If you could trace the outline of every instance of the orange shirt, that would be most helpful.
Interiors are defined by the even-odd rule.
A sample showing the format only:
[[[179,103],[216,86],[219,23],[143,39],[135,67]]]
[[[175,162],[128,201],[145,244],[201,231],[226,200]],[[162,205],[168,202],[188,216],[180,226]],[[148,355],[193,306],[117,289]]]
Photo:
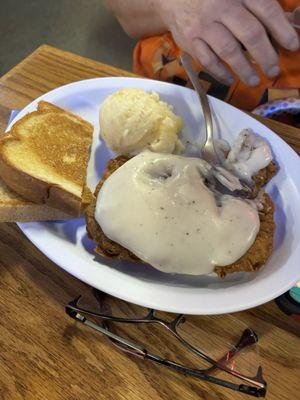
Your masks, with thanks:
[[[279,49],[279,60],[281,69],[281,73],[278,77],[271,79],[266,78],[258,66],[253,64],[261,79],[260,85],[254,88],[250,88],[240,81],[236,75],[233,83],[230,88],[219,84],[216,89],[218,93],[214,93],[215,84],[213,79],[209,77],[206,73],[202,72],[200,64],[194,63],[199,73],[199,77],[209,82],[210,89],[209,93],[217,96],[242,109],[251,111],[259,104],[267,101],[280,90],[284,90],[285,95],[291,89],[295,89],[292,95],[299,97],[300,79],[300,51],[292,52],[283,49]],[[177,61],[180,55],[181,51],[174,41],[170,32],[163,35],[147,38],[138,42],[134,51],[134,62],[133,69],[135,73],[154,79],[163,80],[186,85],[188,80],[186,75]],[[296,7],[300,6],[300,0],[280,0],[281,5],[285,11],[293,11]]]

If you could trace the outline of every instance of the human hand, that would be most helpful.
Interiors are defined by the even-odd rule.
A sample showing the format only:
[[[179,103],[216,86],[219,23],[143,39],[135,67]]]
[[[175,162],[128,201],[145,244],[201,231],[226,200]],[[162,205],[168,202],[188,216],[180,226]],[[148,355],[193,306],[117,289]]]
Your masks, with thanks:
[[[255,70],[242,50],[241,43],[245,46],[255,61],[259,64],[266,76],[270,78],[279,74],[278,56],[268,37],[267,32],[283,47],[295,52],[299,47],[299,39],[297,33],[291,25],[279,4],[276,0],[157,0],[159,15],[166,27],[172,34],[179,47],[193,55],[205,69],[219,80],[231,84],[232,76],[224,62],[239,76],[241,80],[250,86],[256,86],[259,82],[259,78]]]

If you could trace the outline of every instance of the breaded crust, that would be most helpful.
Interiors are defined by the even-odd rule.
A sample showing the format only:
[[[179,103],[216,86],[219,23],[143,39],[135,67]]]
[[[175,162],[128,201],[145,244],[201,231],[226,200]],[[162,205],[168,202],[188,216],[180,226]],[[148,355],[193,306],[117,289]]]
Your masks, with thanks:
[[[262,208],[259,212],[260,224],[260,229],[255,241],[248,251],[239,260],[232,264],[227,266],[216,266],[214,271],[220,278],[224,278],[228,274],[235,272],[242,271],[251,272],[256,271],[265,264],[272,252],[273,244],[273,237],[275,229],[274,216],[274,205],[269,195],[265,193],[262,199]],[[94,195],[89,197],[90,204],[86,209],[86,214],[87,230],[89,238],[96,242],[95,252],[105,257],[112,258],[117,258],[123,260],[144,263],[140,259],[131,252],[122,246],[106,237],[100,226],[95,219],[96,200],[99,192],[103,184],[108,177],[129,159],[123,155],[109,161],[105,171],[95,191]],[[266,170],[259,171],[258,176],[255,180],[255,191],[259,191],[277,171],[276,164],[272,163]]]
[[[96,188],[94,195],[88,199],[87,196],[91,196],[86,192],[85,197],[86,201],[90,199],[90,203],[85,212],[87,225],[87,231],[89,238],[96,242],[97,245],[95,249],[95,252],[105,257],[113,258],[117,258],[129,261],[142,262],[141,260],[128,250],[122,246],[106,237],[100,226],[95,219],[96,199],[101,188],[106,179],[116,170],[126,162],[128,158],[124,156],[120,156],[116,158],[111,160],[110,160],[104,173],[101,179]]]
[[[263,209],[259,211],[260,225],[260,229],[256,238],[253,244],[243,256],[233,264],[223,267],[215,266],[214,272],[218,274],[219,277],[224,278],[227,274],[240,271],[251,272],[256,271],[266,263],[272,252],[273,248],[273,238],[276,227],[274,221],[274,205],[270,197],[267,193],[264,193],[262,201]]]
[[[275,162],[273,160],[266,168],[262,169],[253,177],[254,185],[254,186],[251,198],[256,198],[258,194],[262,187],[266,185],[273,177],[277,172],[278,168]]]

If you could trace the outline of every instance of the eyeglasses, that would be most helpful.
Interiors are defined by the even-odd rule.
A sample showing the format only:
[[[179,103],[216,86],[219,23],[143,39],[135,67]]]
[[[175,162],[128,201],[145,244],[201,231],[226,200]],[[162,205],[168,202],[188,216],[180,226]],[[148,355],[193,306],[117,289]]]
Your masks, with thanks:
[[[257,336],[251,328],[245,328],[236,344],[228,346],[226,351],[219,352],[217,356],[207,355],[208,351],[215,348],[216,338],[222,336],[217,330],[212,316],[204,322],[205,317],[201,317],[201,330],[193,334],[192,327],[187,321],[184,315],[180,314],[170,321],[159,317],[157,312],[152,309],[146,311],[141,307],[135,307],[132,313],[133,304],[129,306],[132,316],[128,317],[128,310],[124,309],[124,301],[121,307],[119,299],[116,308],[116,315],[112,315],[107,295],[93,288],[93,300],[86,301],[87,306],[81,306],[83,297],[79,296],[66,306],[66,312],[70,317],[103,334],[116,346],[123,351],[137,357],[150,360],[185,375],[190,376],[240,392],[257,397],[264,397],[266,393],[266,383],[262,375],[262,367],[255,363],[255,374],[246,373],[245,365],[247,369],[251,363],[250,356],[243,360],[243,355],[251,355],[256,354],[256,344],[258,340]],[[196,356],[197,364],[206,364],[201,368],[189,367],[164,357],[146,347],[132,340],[133,334],[131,334],[129,339],[115,332],[116,325],[120,327],[127,324],[141,327],[146,325],[153,330],[157,327],[162,328],[170,334],[182,348],[188,351],[191,355]],[[239,384],[215,376],[220,371],[235,378],[239,379],[244,382]],[[110,303],[117,301],[110,298]],[[231,331],[230,324],[226,323]],[[204,348],[198,346],[199,342]],[[228,319],[233,317],[223,316]],[[114,327],[109,326],[112,322]],[[93,318],[88,320],[87,316]]]

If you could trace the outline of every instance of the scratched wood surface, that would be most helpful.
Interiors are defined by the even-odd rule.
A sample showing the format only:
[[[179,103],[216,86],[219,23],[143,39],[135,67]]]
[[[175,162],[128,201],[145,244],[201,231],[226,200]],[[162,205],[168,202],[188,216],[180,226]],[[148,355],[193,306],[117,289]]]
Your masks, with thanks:
[[[111,346],[105,338],[83,326],[75,323],[64,313],[64,305],[75,296],[88,290],[87,286],[53,264],[26,239],[15,224],[0,224],[0,399],[8,400],[29,399],[70,400],[85,399],[168,400],[181,399],[238,400],[246,396],[191,378],[187,378],[146,361],[130,357]],[[81,79],[105,76],[129,76],[133,74],[47,46],[41,46],[35,52],[0,79],[0,130],[5,128],[10,109],[21,108],[38,96],[58,86]],[[268,384],[268,400],[287,400],[299,398],[300,353],[300,325],[281,313],[273,301],[251,310],[234,314],[235,320],[254,328],[260,336],[259,345],[261,361]],[[125,328],[122,332],[143,342],[150,340],[151,346],[166,350],[168,356],[187,363],[192,360],[178,346],[156,331],[149,331],[143,326],[133,332]],[[300,153],[300,131],[282,124],[263,120],[296,150]],[[219,317],[215,327],[216,332],[221,335],[233,327]],[[188,317],[189,322],[196,333],[201,325],[201,317]],[[128,305],[126,311],[133,307]]]

